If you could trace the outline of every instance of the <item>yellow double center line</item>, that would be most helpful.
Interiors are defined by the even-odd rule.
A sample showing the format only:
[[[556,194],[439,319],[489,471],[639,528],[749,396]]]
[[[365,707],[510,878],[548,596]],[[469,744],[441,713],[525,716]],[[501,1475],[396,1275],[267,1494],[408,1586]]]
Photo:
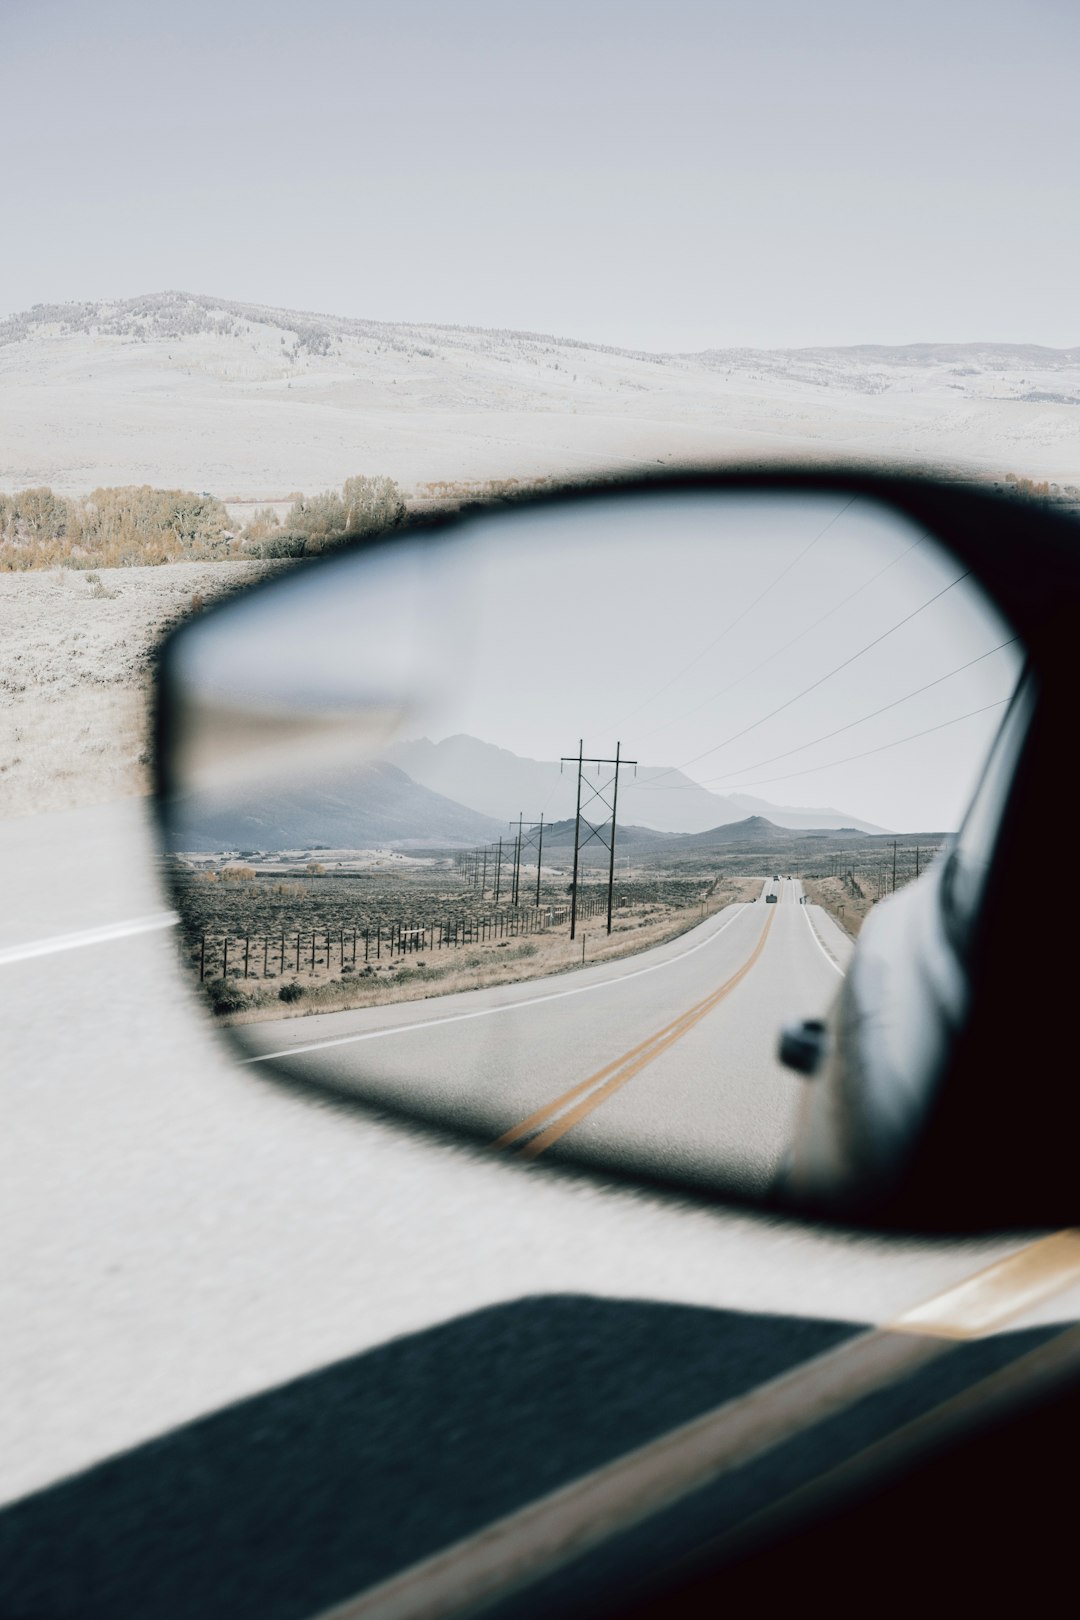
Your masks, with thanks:
[[[947,1357],[957,1339],[978,1339],[1080,1281],[1080,1231],[1054,1233],[983,1269],[883,1327],[870,1329],[563,1485],[321,1614],[320,1620],[461,1620],[564,1566],[697,1492]],[[781,1529],[819,1495],[826,1506],[833,1492],[873,1489],[896,1468],[1040,1395],[1064,1386],[1080,1372],[1080,1328],[1073,1327],[900,1427],[764,1508],[710,1544],[713,1557],[755,1544],[771,1530]]]
[[[643,1069],[679,1040],[721,1002],[751,970],[763,952],[775,914],[770,912],[757,945],[740,969],[718,988],[654,1034],[512,1127],[491,1145],[498,1150],[508,1149],[529,1138],[517,1151],[517,1157],[534,1159],[577,1125]]]

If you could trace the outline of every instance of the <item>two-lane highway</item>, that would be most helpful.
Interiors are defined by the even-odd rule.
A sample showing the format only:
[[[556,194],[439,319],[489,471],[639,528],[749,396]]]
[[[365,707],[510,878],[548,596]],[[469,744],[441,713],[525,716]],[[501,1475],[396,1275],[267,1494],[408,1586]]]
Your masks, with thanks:
[[[276,1060],[315,1082],[456,1124],[506,1152],[530,1158],[549,1153],[708,1186],[762,1189],[771,1179],[789,1141],[801,1082],[779,1066],[775,1055],[778,1030],[786,1018],[822,1012],[835,992],[851,943],[823,912],[803,905],[798,881],[766,882],[757,902],[729,907],[677,940],[629,958],[553,978],[398,1005],[244,1027],[256,1061]]]

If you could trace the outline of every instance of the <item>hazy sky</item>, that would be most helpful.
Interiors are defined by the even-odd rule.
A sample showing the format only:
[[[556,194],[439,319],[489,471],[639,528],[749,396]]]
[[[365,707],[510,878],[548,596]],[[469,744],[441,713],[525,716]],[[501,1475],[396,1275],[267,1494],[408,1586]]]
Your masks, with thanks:
[[[247,693],[261,703],[374,703],[382,709],[398,692],[413,704],[404,733],[440,738],[463,732],[527,757],[548,761],[576,751],[579,736],[587,754],[610,756],[618,740],[624,756],[651,767],[673,766],[720,793],[743,792],[779,805],[830,806],[895,830],[944,830],[956,827],[1016,677],[1020,656],[1006,629],[954,562],[905,521],[866,502],[832,497],[656,497],[644,501],[613,498],[596,506],[487,516],[466,528],[470,543],[433,561],[417,545],[343,558],[232,610],[227,637],[210,614],[187,639],[187,679],[223,698]],[[643,786],[636,813],[663,827],[666,804],[685,791],[674,774]]]
[[[988,339],[1078,344],[1075,292],[1080,254],[1075,162],[1080,145],[1080,9],[1073,0],[913,0],[891,6],[833,0],[543,0],[211,0],[0,0],[0,134],[5,166],[0,312],[45,301],[126,296],[172,288],[348,315],[524,328],[643,348]]]

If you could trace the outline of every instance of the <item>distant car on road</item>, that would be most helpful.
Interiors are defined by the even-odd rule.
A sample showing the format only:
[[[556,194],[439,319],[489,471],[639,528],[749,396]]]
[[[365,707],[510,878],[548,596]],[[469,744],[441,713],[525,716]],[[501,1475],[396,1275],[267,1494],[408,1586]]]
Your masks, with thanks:
[[[766,895],[766,903],[777,903],[778,897],[775,893],[771,892]]]

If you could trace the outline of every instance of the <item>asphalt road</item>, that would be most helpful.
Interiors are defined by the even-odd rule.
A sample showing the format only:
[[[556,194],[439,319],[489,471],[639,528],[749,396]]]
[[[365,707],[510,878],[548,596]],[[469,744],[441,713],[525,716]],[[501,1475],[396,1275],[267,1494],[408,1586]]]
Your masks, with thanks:
[[[574,1173],[441,1139],[315,1088],[284,1086],[227,1053],[180,979],[167,929],[29,955],[24,947],[162,912],[142,805],[129,804],[5,823],[0,841],[3,1131],[0,1135],[0,1571],[0,1612],[54,1617],[140,1613],[304,1617],[694,1416],[897,1316],[1028,1243],[1028,1235],[952,1244],[841,1232]],[[670,975],[680,994],[660,991],[667,969],[594,992],[581,972],[579,1007],[627,998],[585,1062],[576,1025],[548,1078],[536,1038],[493,1127],[591,1077],[589,1062],[623,1054],[744,962],[775,912],[761,957],[727,997],[570,1132],[599,1130],[603,1116],[642,1131],[667,1117],[657,1099],[706,1086],[729,1095],[720,1037],[771,1022],[785,951],[807,978],[782,1011],[799,1013],[836,978],[808,931],[822,921],[790,900],[748,908]],[[1080,1316],[1080,1289],[1034,1295],[1009,1325],[1027,1333]],[[965,1355],[1005,1355],[1017,1333],[997,1331],[943,1364],[954,1381],[972,1375]],[[324,1038],[329,1020],[291,1022],[288,1039]],[[764,1032],[757,1084],[792,1084],[772,1071]],[[907,1380],[895,1399],[925,1399],[925,1384]],[[883,1417],[851,1416],[856,1440]],[[472,1021],[490,1032],[517,1012]]]
[[[752,1194],[767,1192],[790,1139],[803,1082],[776,1062],[777,1031],[787,1019],[824,1013],[850,956],[851,942],[822,909],[801,904],[802,884],[787,878],[764,884],[757,902],[731,906],[679,938],[638,955],[562,976],[392,1006],[242,1027],[243,1045],[261,1061],[273,1057],[282,1073],[456,1127],[516,1157],[534,1160],[545,1155],[671,1182]]]

